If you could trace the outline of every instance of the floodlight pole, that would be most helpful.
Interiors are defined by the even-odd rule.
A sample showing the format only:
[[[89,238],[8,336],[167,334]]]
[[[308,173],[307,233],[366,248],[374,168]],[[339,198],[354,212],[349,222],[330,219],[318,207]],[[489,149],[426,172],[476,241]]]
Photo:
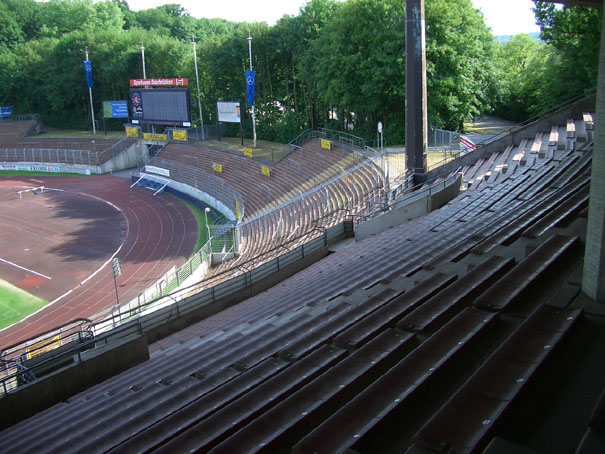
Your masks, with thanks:
[[[203,120],[202,115],[201,98],[199,84],[199,80],[197,60],[196,45],[195,39],[193,37],[192,39],[194,59],[195,70],[197,86],[198,103],[199,111],[200,123],[202,136],[202,140],[205,140],[204,135]]]
[[[141,47],[142,65],[143,75],[143,79],[146,79],[146,75],[145,58],[144,47],[143,43],[141,43]]]
[[[91,110],[91,115],[92,123],[93,135],[96,135],[95,121],[94,116],[94,111],[92,95],[92,89],[89,85],[88,89],[89,91],[89,95]],[[86,45],[85,51],[85,55],[86,61],[89,61],[89,57],[87,47]]]
[[[253,134],[253,147],[256,148],[256,138],[255,117],[255,108],[253,104],[252,107],[252,112]],[[249,59],[250,71],[252,71],[252,58],[251,45],[252,39],[250,35],[250,33],[248,38],[247,38],[249,46]]]

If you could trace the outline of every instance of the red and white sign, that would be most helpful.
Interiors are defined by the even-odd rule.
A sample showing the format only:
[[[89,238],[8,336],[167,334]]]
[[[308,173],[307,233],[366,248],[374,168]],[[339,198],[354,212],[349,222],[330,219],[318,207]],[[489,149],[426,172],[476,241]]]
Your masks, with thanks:
[[[130,87],[138,87],[167,86],[188,86],[188,78],[160,78],[158,79],[130,79]]]
[[[465,136],[461,135],[460,136],[460,147],[465,149],[464,151],[468,152],[473,151],[478,148],[478,145],[477,145],[469,138]]]

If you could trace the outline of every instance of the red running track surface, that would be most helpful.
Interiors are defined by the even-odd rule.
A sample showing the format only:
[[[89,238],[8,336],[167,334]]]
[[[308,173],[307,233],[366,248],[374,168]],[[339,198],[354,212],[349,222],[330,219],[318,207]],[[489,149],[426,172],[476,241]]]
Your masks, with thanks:
[[[52,302],[42,310],[12,326],[0,331],[0,348],[15,344],[76,318],[91,318],[116,304],[116,296],[110,259],[115,254],[120,259],[123,274],[117,278],[120,302],[126,302],[153,284],[174,266],[182,265],[192,253],[197,239],[197,223],[191,211],[176,199],[166,195],[154,196],[152,191],[138,187],[130,189],[130,180],[111,176],[72,177],[0,177],[0,277],[28,291]],[[24,192],[21,199],[16,191],[35,186],[46,186],[44,193]]]

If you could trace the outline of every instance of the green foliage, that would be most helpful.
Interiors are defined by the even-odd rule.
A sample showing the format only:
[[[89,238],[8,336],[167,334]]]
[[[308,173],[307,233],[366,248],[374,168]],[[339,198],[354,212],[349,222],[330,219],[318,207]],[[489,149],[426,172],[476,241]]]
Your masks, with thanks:
[[[556,88],[550,95],[560,102],[566,100],[560,96],[569,97],[581,94],[589,88],[596,86],[597,79],[602,17],[602,11],[583,7],[569,7],[557,8],[552,3],[536,2],[535,14],[537,23],[541,26],[541,38],[556,50],[556,57],[550,64],[556,64],[564,71],[554,74],[557,80],[552,82],[557,82],[566,87],[563,93]],[[547,68],[547,72],[551,72],[551,68]]]
[[[471,118],[481,112],[489,111],[498,83],[495,62],[496,44],[479,11],[474,9],[470,0],[433,0],[426,4],[427,40],[427,80],[429,123],[437,127],[462,131],[464,120]]]
[[[540,25],[542,42],[533,41],[528,35],[516,35],[505,45],[500,47],[497,61],[500,66],[501,80],[500,96],[496,103],[495,114],[516,121],[523,121],[539,115],[545,111],[584,93],[596,86],[601,27],[601,14],[598,10],[578,7],[566,7],[560,8],[550,3],[536,2],[536,21]]]
[[[388,143],[405,143],[405,12],[402,0],[309,0],[295,16],[283,16],[273,27],[263,23],[233,23],[220,19],[196,19],[177,3],[135,12],[129,9],[127,0],[50,0],[44,3],[31,0],[0,0],[0,105],[13,105],[16,113],[40,113],[46,125],[64,128],[89,128],[90,108],[82,61],[87,47],[93,66],[93,94],[95,111],[100,115],[103,100],[128,99],[129,79],[142,77],[141,44],[145,46],[147,77],[187,77],[191,82],[192,105],[198,106],[191,39],[196,40],[204,125],[216,123],[216,100],[241,102],[245,137],[252,137],[250,112],[246,97],[244,71],[249,68],[247,34],[252,36],[253,66],[257,73],[256,102],[257,138],[286,142],[298,135],[302,129],[315,127],[348,128],[356,135],[373,139],[378,121],[383,123]],[[479,11],[474,9],[470,0],[426,0],[427,75],[429,124],[442,128],[462,130],[463,122],[480,113],[493,111],[507,118],[520,120],[595,86],[600,29],[600,13],[582,8],[558,8],[538,2],[535,10],[546,45],[520,35],[503,46],[492,37]],[[225,125],[229,134],[239,135],[239,125]],[[193,108],[193,121],[199,124],[198,109]]]
[[[531,114],[531,107],[542,103],[541,99],[543,95],[542,84],[547,63],[554,56],[550,47],[529,37],[528,35],[521,34],[512,37],[504,46],[500,45],[498,59],[500,65],[501,83],[500,97],[496,106],[496,114],[505,118],[519,122],[527,119]]]

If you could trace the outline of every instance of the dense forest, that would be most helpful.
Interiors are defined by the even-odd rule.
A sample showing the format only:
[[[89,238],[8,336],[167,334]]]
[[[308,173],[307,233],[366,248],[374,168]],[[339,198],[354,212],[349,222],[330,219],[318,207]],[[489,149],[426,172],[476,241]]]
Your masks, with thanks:
[[[294,16],[285,16],[272,26],[262,23],[234,23],[219,19],[196,19],[176,3],[133,13],[125,0],[50,0],[44,3],[28,0],[0,0],[0,105],[14,106],[15,113],[39,113],[45,125],[85,130],[90,125],[88,94],[82,61],[87,48],[93,67],[95,113],[100,114],[102,101],[128,99],[129,79],[142,78],[141,45],[145,45],[146,77],[187,77],[190,81],[192,104],[197,106],[192,38],[196,41],[204,125],[216,122],[216,100],[239,101],[247,107],[244,72],[248,67],[248,34],[252,37],[253,65],[257,73],[256,102],[258,138],[287,142],[305,128],[325,126],[335,129],[353,128],[355,135],[372,138],[378,121],[382,121],[389,143],[404,143],[405,69],[405,5],[403,0],[311,0]],[[562,8],[536,1],[536,19],[541,28],[541,42],[519,34],[503,45],[494,38],[470,0],[426,0],[427,73],[429,125],[462,131],[464,122],[481,113],[493,113],[519,122],[571,98],[585,93],[596,86],[601,12],[585,8]],[[243,122],[248,135],[252,127],[249,117]],[[196,122],[198,109],[192,108]]]

